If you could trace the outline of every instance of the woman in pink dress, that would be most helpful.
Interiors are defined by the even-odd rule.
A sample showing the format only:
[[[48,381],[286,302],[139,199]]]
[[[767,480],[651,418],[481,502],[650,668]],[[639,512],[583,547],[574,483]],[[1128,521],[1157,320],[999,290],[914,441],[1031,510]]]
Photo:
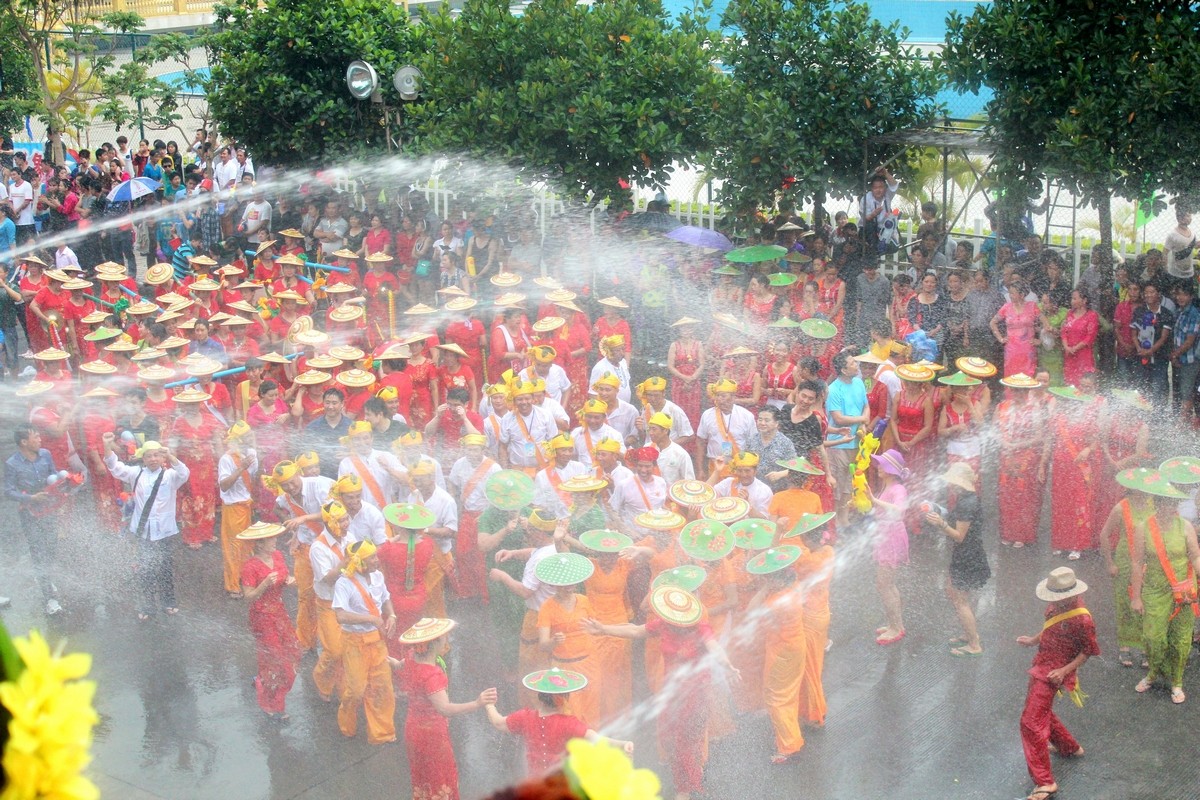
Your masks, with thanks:
[[[1064,356],[1064,384],[1077,386],[1082,375],[1095,370],[1095,359],[1094,348],[1099,329],[1099,319],[1097,313],[1090,309],[1086,296],[1078,290],[1073,290],[1071,297],[1071,304],[1060,330]]]
[[[669,347],[667,362],[668,371],[672,377],[671,388],[671,400],[682,409],[694,426],[698,426],[701,413],[703,388],[702,384],[705,360],[703,344],[694,336],[696,321],[686,317],[673,324],[677,331],[677,338]]]
[[[1004,347],[1004,378],[1019,374],[1031,376],[1037,373],[1037,326],[1039,315],[1037,304],[1026,299],[1028,289],[1023,278],[1012,276],[1008,285],[1011,300],[1003,305],[990,322],[990,326],[995,337]],[[999,327],[1004,323],[1004,331]]]
[[[872,491],[868,480],[867,493],[873,505],[875,528],[873,549],[876,566],[876,584],[885,611],[886,625],[876,630],[877,644],[886,646],[901,641],[905,635],[902,613],[902,602],[895,578],[895,569],[908,563],[909,551],[909,537],[904,518],[908,508],[908,493],[902,482],[910,476],[903,454],[895,449],[871,456],[881,487],[877,497]]]

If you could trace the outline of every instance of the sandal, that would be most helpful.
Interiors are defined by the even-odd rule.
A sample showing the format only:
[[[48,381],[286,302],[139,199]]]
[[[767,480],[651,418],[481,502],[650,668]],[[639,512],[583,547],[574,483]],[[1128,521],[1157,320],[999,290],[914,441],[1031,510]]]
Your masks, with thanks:
[[[1186,696],[1181,686],[1174,686],[1171,691],[1171,701],[1175,704],[1183,704],[1186,700]]]
[[[1149,677],[1144,677],[1134,687],[1136,693],[1145,693],[1151,688],[1152,682]]]
[[[1036,788],[1025,800],[1048,800],[1058,794],[1058,788],[1055,783],[1054,785],[1042,786]]]
[[[1131,651],[1128,649],[1123,649],[1119,651],[1118,660],[1122,667],[1131,668],[1133,667],[1133,661]]]
[[[142,622],[148,621],[150,619],[150,615],[142,612],[137,612],[137,619]]]
[[[773,765],[782,765],[788,763],[792,757],[791,755],[786,755],[777,753],[771,756],[770,763]]]
[[[174,615],[178,614],[180,609],[177,607],[168,607],[164,609],[166,614],[170,615]]]
[[[231,599],[240,599],[244,596],[241,591],[236,592],[227,592],[228,597]]]
[[[899,642],[905,638],[906,632],[902,629],[897,635],[890,637],[885,637],[881,636],[876,638],[876,642],[878,645],[885,646],[894,644]]]
[[[975,658],[981,656],[984,652],[982,648],[978,651],[971,651],[963,647],[952,648],[949,655],[959,658]]]
[[[948,640],[948,644],[953,647],[961,646],[967,644],[967,640],[962,637],[953,637]]]

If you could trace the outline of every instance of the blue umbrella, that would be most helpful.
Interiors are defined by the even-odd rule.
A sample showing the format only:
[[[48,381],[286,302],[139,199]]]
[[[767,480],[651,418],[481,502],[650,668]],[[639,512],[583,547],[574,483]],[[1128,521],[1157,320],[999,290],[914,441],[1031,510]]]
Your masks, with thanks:
[[[140,198],[154,193],[160,188],[160,184],[151,178],[138,177],[116,185],[107,196],[107,200],[112,203],[119,202],[131,202]]]
[[[666,233],[666,237],[685,244],[723,252],[727,252],[733,249],[733,244],[726,236],[717,231],[701,227],[688,225],[679,227]]]

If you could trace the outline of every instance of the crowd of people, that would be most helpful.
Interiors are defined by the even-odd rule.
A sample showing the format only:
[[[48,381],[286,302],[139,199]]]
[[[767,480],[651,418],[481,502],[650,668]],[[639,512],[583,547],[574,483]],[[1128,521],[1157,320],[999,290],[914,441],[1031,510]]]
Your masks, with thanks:
[[[223,590],[247,603],[258,655],[257,698],[264,713],[281,720],[304,653],[316,653],[310,678],[348,738],[365,718],[369,743],[396,741],[396,693],[408,696],[404,731],[416,798],[457,798],[457,770],[446,718],[483,709],[494,726],[525,738],[531,772],[554,765],[570,737],[597,737],[637,702],[635,674],[665,700],[655,726],[677,798],[702,790],[705,753],[695,742],[732,733],[739,715],[765,709],[775,730],[774,764],[792,760],[827,714],[822,685],[836,547],[870,541],[884,623],[874,634],[881,648],[903,641],[907,631],[896,573],[908,563],[911,536],[947,537],[952,552],[945,591],[961,628],[948,654],[970,660],[986,653],[973,615],[976,593],[991,580],[980,494],[985,467],[998,475],[999,537],[1011,549],[1036,545],[1044,502],[1050,503],[1050,549],[1070,562],[1094,552],[1112,567],[1120,660],[1130,667],[1144,653],[1142,692],[1161,679],[1183,704],[1182,671],[1190,648],[1200,554],[1193,525],[1200,460],[1155,452],[1172,395],[1190,423],[1200,347],[1194,276],[1184,278],[1182,247],[1106,273],[1101,252],[1074,287],[1065,280],[1065,263],[1034,236],[995,236],[978,249],[950,239],[931,208],[915,243],[899,243],[890,204],[897,184],[883,171],[872,177],[858,220],[811,227],[788,209],[725,259],[700,249],[663,251],[628,233],[627,247],[653,252],[594,274],[572,246],[548,253],[529,218],[464,213],[439,221],[416,195],[346,213],[336,194],[268,197],[243,149],[218,147],[215,167],[179,171],[186,204],[137,218],[160,228],[140,266],[134,248],[72,248],[121,225],[88,229],[86,207],[131,168],[164,183],[139,209],[171,203],[177,163],[154,145],[127,159],[119,145],[46,182],[49,213],[81,209],[73,224],[29,231],[22,170],[13,168],[4,209],[18,232],[1,243],[0,326],[22,411],[5,471],[5,496],[16,504],[49,615],[62,612],[55,575],[55,543],[82,513],[123,539],[136,562],[137,619],[177,614],[172,547],[220,547]],[[1066,757],[1083,751],[1050,710],[1054,694],[1098,648],[1079,582],[1064,564],[1037,591],[1052,603],[1039,647],[1021,730],[1038,800],[1056,792],[1045,743]],[[496,689],[452,703],[444,663],[455,616],[485,619],[506,653],[496,677],[522,690],[527,709],[500,714]],[[885,278],[881,255],[901,249],[909,260]],[[294,620],[282,597],[295,588]]]

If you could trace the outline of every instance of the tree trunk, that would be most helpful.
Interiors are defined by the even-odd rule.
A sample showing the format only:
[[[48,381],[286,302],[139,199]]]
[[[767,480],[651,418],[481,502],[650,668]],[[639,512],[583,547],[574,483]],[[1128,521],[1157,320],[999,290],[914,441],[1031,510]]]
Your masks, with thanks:
[[[1100,244],[1106,255],[1106,264],[1111,261],[1112,241],[1112,209],[1111,205],[1112,189],[1110,185],[1103,185],[1097,193],[1097,205],[1099,217]]]

